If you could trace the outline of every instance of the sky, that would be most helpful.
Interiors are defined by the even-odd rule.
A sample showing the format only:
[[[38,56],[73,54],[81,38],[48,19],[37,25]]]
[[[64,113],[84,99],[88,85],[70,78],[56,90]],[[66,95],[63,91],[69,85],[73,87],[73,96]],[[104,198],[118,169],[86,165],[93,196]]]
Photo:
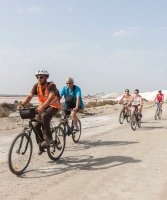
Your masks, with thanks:
[[[44,69],[48,71],[50,75],[49,80],[54,82],[59,90],[65,85],[67,77],[73,77],[76,85],[80,86],[83,95],[94,94],[104,92],[105,94],[115,92],[123,93],[126,87],[133,91],[136,87],[142,92],[166,89],[167,85],[167,11],[167,0],[80,0],[0,0],[0,61],[1,81],[0,94],[29,94],[33,86],[37,81],[34,74],[39,69]]]

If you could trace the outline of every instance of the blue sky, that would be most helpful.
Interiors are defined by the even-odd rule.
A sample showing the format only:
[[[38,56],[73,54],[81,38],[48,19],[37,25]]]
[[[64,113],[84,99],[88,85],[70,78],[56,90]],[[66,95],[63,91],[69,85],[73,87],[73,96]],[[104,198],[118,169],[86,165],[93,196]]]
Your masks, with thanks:
[[[1,80],[0,94],[28,94],[36,80],[34,74],[36,70],[45,68],[50,74],[50,80],[53,80],[59,89],[63,86],[67,77],[71,76],[75,79],[75,83],[81,87],[83,94],[93,94],[101,92],[109,93],[114,92],[123,92],[125,88],[129,88],[133,90],[138,87],[142,92],[160,89],[166,89],[167,63],[167,14],[166,10],[167,6],[167,1],[163,0],[97,0],[13,0],[0,0],[0,58]]]

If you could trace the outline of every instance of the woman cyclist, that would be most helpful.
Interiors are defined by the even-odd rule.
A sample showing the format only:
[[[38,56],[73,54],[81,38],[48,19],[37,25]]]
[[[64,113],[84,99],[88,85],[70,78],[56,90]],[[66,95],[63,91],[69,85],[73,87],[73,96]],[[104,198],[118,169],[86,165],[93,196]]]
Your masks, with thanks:
[[[128,88],[127,90],[126,88],[125,93],[122,97],[119,102],[119,104],[122,104],[125,108],[126,114],[129,113],[129,108],[131,105],[128,106],[128,104],[132,97],[130,94],[130,92]]]
[[[128,102],[128,106],[132,104],[132,105],[135,111],[136,106],[138,108],[140,115],[141,118],[142,116],[143,103],[143,99],[141,95],[140,96],[139,91],[137,88],[134,92],[134,94],[131,99],[129,103]]]

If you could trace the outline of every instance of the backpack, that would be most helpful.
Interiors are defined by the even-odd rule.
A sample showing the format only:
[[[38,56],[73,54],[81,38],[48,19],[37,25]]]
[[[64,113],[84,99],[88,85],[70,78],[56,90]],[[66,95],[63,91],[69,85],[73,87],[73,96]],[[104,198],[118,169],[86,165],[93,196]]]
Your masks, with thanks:
[[[73,89],[73,96],[69,95],[69,89],[67,90],[67,94],[65,98],[65,103],[68,109],[69,108],[75,108],[76,104],[76,100],[75,95],[76,97],[75,91],[76,87],[74,84]]]

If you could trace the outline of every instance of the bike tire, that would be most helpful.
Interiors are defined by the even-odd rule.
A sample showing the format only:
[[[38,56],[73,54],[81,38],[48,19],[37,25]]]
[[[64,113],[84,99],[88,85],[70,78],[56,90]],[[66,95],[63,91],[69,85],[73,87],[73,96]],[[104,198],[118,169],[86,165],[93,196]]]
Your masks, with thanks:
[[[141,116],[140,118],[139,116],[138,121],[137,123],[139,128],[141,128],[141,122],[142,124],[141,120]]]
[[[58,125],[58,127],[61,127],[64,131],[65,135],[67,135],[67,127],[65,123],[64,122],[60,122]]]
[[[127,122],[129,123],[131,119],[131,110],[128,111],[128,116],[126,118]]]
[[[123,109],[120,113],[119,120],[120,124],[123,124],[125,118],[124,115],[124,111]]]
[[[158,116],[159,119],[161,119],[162,115],[162,111],[163,110],[159,109]]]
[[[73,142],[77,143],[80,139],[81,135],[81,128],[82,130],[81,123],[81,122],[78,118],[78,123],[79,131],[75,132],[76,131],[72,131],[72,138]],[[73,126],[73,120],[72,122],[72,128]]]
[[[33,145],[32,144],[32,140],[28,135],[27,133],[22,133],[18,135],[14,138],[14,139],[9,150],[8,157],[8,164],[10,171],[14,174],[18,175],[22,174],[25,171],[29,164],[32,156]],[[17,159],[13,160],[13,154],[16,153],[21,159],[21,164],[23,164],[23,167],[19,166],[19,159],[16,164],[16,160]],[[14,151],[16,147],[16,145],[19,139],[20,139],[19,145],[15,152]],[[23,156],[28,156],[24,164],[23,163]],[[27,149],[26,146],[23,145],[27,145]],[[27,151],[29,148],[29,152]],[[27,155],[26,154],[27,152]]]
[[[135,114],[132,114],[131,122],[131,126],[132,130],[134,130],[135,131],[137,127],[137,123]]]
[[[155,120],[159,119],[158,118],[158,109],[156,109],[155,116]]]
[[[65,147],[66,141],[65,133],[62,127],[56,126],[58,127],[54,127],[54,132],[53,130],[52,136],[54,141],[53,144],[49,145],[47,148],[47,153],[50,159],[54,161],[58,160],[62,155],[64,151]]]

